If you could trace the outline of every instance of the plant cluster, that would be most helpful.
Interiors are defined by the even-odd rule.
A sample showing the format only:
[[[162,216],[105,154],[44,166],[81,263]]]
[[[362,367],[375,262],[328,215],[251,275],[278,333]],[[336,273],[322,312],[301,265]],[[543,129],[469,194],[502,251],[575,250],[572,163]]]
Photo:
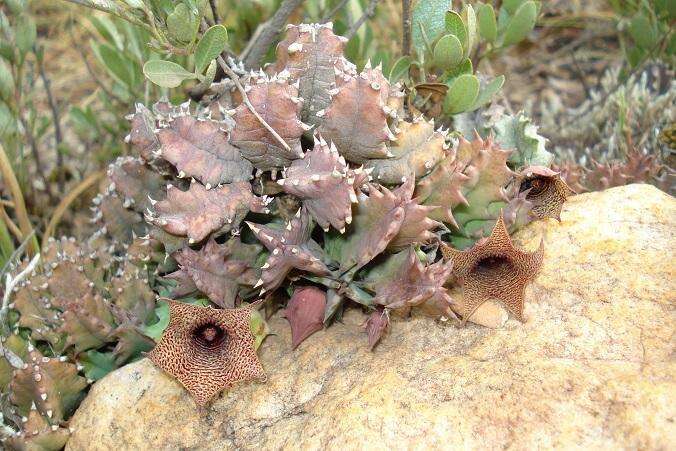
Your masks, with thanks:
[[[242,77],[243,90],[235,90],[231,80],[213,84],[213,69],[225,45],[224,28],[217,25],[184,42],[195,49],[193,76],[210,85],[207,96],[196,106],[161,101],[148,108],[138,103],[127,140],[138,156],[120,158],[109,167],[107,188],[94,199],[94,218],[99,230],[82,246],[68,239],[50,243],[28,277],[12,290],[13,302],[4,307],[10,329],[3,343],[4,419],[21,431],[8,438],[15,447],[37,444],[58,449],[67,437],[66,420],[90,382],[149,350],[166,326],[165,336],[149,357],[180,380],[201,404],[209,401],[217,392],[239,380],[265,377],[254,354],[267,332],[259,314],[247,302],[290,294],[284,313],[291,323],[294,348],[315,331],[339,317],[348,303],[356,303],[372,313],[366,324],[369,346],[373,348],[388,328],[390,313],[404,313],[425,302],[442,317],[455,317],[454,308],[466,321],[483,300],[479,297],[495,275],[510,278],[509,289],[518,294],[508,304],[519,317],[518,293],[536,270],[542,254],[523,254],[511,248],[507,227],[513,231],[536,215],[545,215],[563,201],[556,174],[545,170],[551,159],[536,134],[505,125],[515,143],[507,151],[491,136],[455,140],[420,114],[410,115],[405,109],[405,91],[385,78],[380,67],[367,66],[360,72],[343,56],[346,39],[334,34],[330,24],[289,26],[286,39],[278,45],[276,63]],[[143,66],[148,79],[167,86],[182,82],[170,61],[152,61]],[[445,282],[468,285],[466,307],[453,306]],[[217,355],[225,360],[198,378],[184,367],[212,365]],[[151,288],[182,303],[157,304]],[[453,269],[468,258],[476,261],[454,276]],[[444,248],[445,258],[436,257],[438,245],[445,240]],[[180,43],[167,37],[172,48]]]
[[[7,288],[1,314],[3,327],[0,363],[1,408],[5,426],[3,437],[7,446],[17,449],[60,449],[68,438],[67,420],[84,396],[87,386],[113,369],[140,356],[154,347],[149,324],[157,322],[155,311],[155,293],[151,290],[145,261],[149,254],[148,241],[141,241],[123,257],[114,255],[111,248],[94,238],[84,246],[71,239],[52,240],[44,249],[39,261],[37,255],[31,263],[18,268],[24,278]]]
[[[508,234],[536,217],[556,216],[568,193],[557,174],[542,166],[552,161],[536,134],[520,131],[512,123],[503,126],[517,142],[507,151],[492,136],[455,140],[424,117],[406,114],[402,87],[388,83],[380,68],[367,65],[361,73],[343,57],[345,39],[334,34],[330,24],[289,26],[286,39],[277,46],[277,61],[266,69],[242,77],[246,101],[228,80],[215,84],[200,104],[159,102],[148,108],[138,103],[127,139],[139,156],[120,158],[108,168],[108,187],[94,199],[94,219],[99,229],[84,247],[62,240],[43,256],[43,264],[17,290],[11,307],[12,341],[70,369],[73,365],[71,391],[59,390],[70,402],[57,417],[41,397],[43,392],[30,386],[21,400],[16,396],[31,379],[22,375],[26,354],[21,347],[7,348],[20,366],[5,377],[12,388],[7,414],[23,432],[13,440],[28,440],[23,424],[32,416],[59,430],[89,381],[153,348],[155,339],[168,327],[149,358],[180,380],[202,405],[236,381],[265,378],[255,353],[267,331],[255,305],[262,298],[270,308],[279,308],[290,295],[284,313],[291,326],[294,346],[338,318],[350,303],[371,312],[365,328],[372,349],[388,329],[390,314],[406,314],[421,304],[440,317],[467,320],[488,295],[502,300],[521,319],[524,286],[539,269],[543,249],[530,254],[513,248]],[[465,302],[453,302],[447,290],[454,283],[465,287]],[[176,301],[157,304],[151,285],[159,293]],[[41,372],[28,364],[26,372]],[[444,256],[436,254],[441,244]]]
[[[11,198],[0,207],[0,263],[3,267],[12,260],[21,244],[29,240],[28,251],[36,251],[41,237],[34,234],[33,229],[41,230],[45,242],[64,215],[69,219],[68,206],[82,207],[75,197],[67,194],[87,192],[101,177],[102,172],[97,170],[125,151],[125,144],[118,138],[128,133],[129,125],[123,116],[136,99],[145,97],[154,98],[160,95],[160,88],[145,79],[141,71],[142,63],[152,57],[146,44],[150,34],[140,27],[121,20],[100,16],[92,16],[86,21],[91,33],[70,37],[82,59],[79,63],[86,68],[89,77],[98,89],[90,96],[66,102],[67,93],[53,85],[49,68],[54,65],[54,53],[50,54],[44,38],[46,31],[36,25],[35,2],[24,0],[12,0],[3,3],[0,9],[0,148],[2,155],[3,193]],[[90,36],[94,38],[88,43],[94,60],[87,59],[85,46],[81,42]],[[72,24],[63,24],[72,33]]]
[[[491,3],[476,3],[476,8],[465,2],[459,12],[448,8],[448,2],[436,0],[424,0],[415,2],[411,15],[411,37],[413,56],[403,56],[392,65],[389,78],[392,83],[404,78],[416,94],[412,105],[434,117],[443,117],[476,110],[489,103],[505,82],[503,75],[490,79],[475,72],[481,60],[501,52],[525,39],[534,27],[541,8],[540,1],[520,0],[503,2],[497,13]]]

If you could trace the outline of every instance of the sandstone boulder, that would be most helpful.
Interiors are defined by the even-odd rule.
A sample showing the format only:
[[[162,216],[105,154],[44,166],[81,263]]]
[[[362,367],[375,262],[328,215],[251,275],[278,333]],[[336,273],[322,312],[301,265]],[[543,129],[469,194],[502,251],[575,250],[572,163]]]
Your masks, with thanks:
[[[676,362],[674,355],[676,280],[676,199],[648,185],[632,185],[573,197],[564,207],[561,224],[553,220],[535,222],[517,235],[516,241],[531,251],[545,234],[545,262],[538,279],[527,289],[526,323],[500,320],[502,311],[493,304],[484,312],[493,328],[470,325],[461,330],[450,324],[423,317],[395,321],[390,333],[372,353],[367,350],[365,335],[360,326],[366,316],[354,310],[342,322],[312,336],[293,352],[288,324],[279,317],[269,322],[274,333],[262,346],[262,361],[269,375],[268,383],[243,385],[233,388],[207,409],[199,410],[181,386],[145,359],[120,369],[96,383],[71,422],[74,432],[67,446],[71,450],[145,449],[354,449],[501,448],[668,449],[676,442]]]

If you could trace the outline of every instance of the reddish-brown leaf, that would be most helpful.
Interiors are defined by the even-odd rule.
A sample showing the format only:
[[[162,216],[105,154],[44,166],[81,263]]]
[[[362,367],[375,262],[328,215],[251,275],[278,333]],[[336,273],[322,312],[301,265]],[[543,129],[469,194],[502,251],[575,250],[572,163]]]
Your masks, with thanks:
[[[381,97],[381,86],[378,80],[365,71],[358,76],[345,76],[346,80],[340,84],[328,107],[315,113],[316,117],[324,119],[319,131],[326,140],[331,141],[335,144],[340,154],[344,156],[346,160],[359,164],[364,163],[371,159],[386,158],[393,156],[387,149],[388,141],[395,138],[388,126],[387,119],[388,115],[384,112]]]
[[[238,227],[245,215],[250,211],[262,212],[267,211],[264,200],[253,195],[250,182],[238,182],[221,186],[210,190],[193,180],[188,191],[183,191],[169,184],[167,190],[167,199],[156,203],[154,212],[146,213],[146,219],[150,222],[161,227],[167,232],[175,235],[188,236],[191,242],[201,241],[213,232],[220,231],[226,232]]]
[[[357,194],[361,185],[368,177],[361,167],[351,171],[343,157],[339,155],[334,145],[329,146],[322,138],[316,136],[313,149],[306,152],[302,159],[294,161],[284,174],[285,178],[278,180],[278,184],[283,186],[284,191],[299,197],[304,205],[320,227],[326,230],[331,226],[339,230],[344,230],[346,225],[352,222],[351,204],[357,202]]]
[[[267,130],[244,103],[237,107],[234,114],[235,126],[231,135],[231,143],[241,149],[242,154],[259,170],[271,170],[288,166],[293,160],[302,157],[300,138],[305,130],[304,124],[300,120],[301,101],[298,97],[298,91],[296,87],[288,83],[287,78],[274,75],[272,79],[262,78],[252,79],[249,88],[248,97],[252,105],[257,112],[277,133],[288,145],[288,150]]]
[[[254,261],[262,246],[245,244],[237,237],[233,237],[224,244],[219,245],[213,239],[209,240],[203,248],[197,251],[187,247],[172,255],[180,265],[180,270],[167,277],[181,279],[180,273],[187,274],[194,283],[194,286],[208,296],[211,301],[224,308],[231,308],[235,306],[238,293],[242,286],[252,286],[256,283],[258,276],[254,265]],[[191,288],[186,284],[186,288]]]
[[[288,25],[285,39],[279,43],[276,50],[277,59],[271,70],[275,72],[289,71],[291,82],[299,81],[299,95],[303,100],[301,115],[303,121],[311,125],[317,125],[320,121],[314,113],[324,109],[329,105],[331,98],[329,91],[335,88],[337,74],[354,72],[354,66],[343,57],[344,48],[347,41],[344,37],[335,35],[332,30],[332,24],[310,24]]]
[[[367,333],[369,350],[372,350],[378,344],[389,328],[390,320],[388,311],[382,308],[378,308],[372,312],[364,325]]]
[[[261,278],[254,287],[262,286],[262,292],[273,290],[281,284],[288,273],[293,269],[297,269],[319,275],[327,275],[331,272],[315,253],[316,244],[312,247],[310,237],[312,229],[312,222],[306,210],[302,207],[283,230],[257,224],[247,223],[260,242],[269,250],[270,254],[266,262],[262,267]]]
[[[228,136],[219,123],[208,120],[199,120],[191,116],[180,116],[173,120],[169,127],[161,129],[158,134],[161,145],[161,156],[176,167],[180,176],[194,177],[208,187],[227,183],[251,180],[253,168],[250,162],[243,158],[239,149],[228,142]]]
[[[283,313],[289,322],[292,333],[292,346],[294,349],[307,338],[314,333],[322,329],[326,304],[326,293],[321,289],[311,286],[296,287]]]

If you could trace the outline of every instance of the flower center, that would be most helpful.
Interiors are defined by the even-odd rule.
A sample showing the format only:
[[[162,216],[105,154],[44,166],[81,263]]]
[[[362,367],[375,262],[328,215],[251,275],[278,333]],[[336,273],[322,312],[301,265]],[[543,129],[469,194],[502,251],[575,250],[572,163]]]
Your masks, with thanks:
[[[221,345],[225,341],[226,335],[225,330],[219,325],[211,323],[207,323],[195,328],[192,333],[192,336],[195,342],[201,347],[207,349],[212,349]]]
[[[474,272],[483,278],[500,279],[508,276],[513,273],[514,268],[512,263],[508,258],[501,256],[490,256],[482,259],[477,262],[474,268]]]
[[[519,191],[523,192],[529,189],[531,190],[528,195],[529,196],[538,194],[544,191],[547,187],[547,183],[544,179],[540,178],[532,178],[523,181],[520,186]]]

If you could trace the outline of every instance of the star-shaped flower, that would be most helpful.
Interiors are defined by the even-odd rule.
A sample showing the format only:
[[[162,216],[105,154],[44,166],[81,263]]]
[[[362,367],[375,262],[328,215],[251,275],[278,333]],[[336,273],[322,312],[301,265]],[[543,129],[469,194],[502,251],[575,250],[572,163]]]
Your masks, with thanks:
[[[197,306],[168,300],[170,309],[170,319],[169,324],[159,343],[148,355],[151,361],[180,381],[193,397],[198,405],[205,405],[220,392],[238,382],[252,380],[266,381],[266,375],[255,351],[253,335],[250,328],[251,307],[232,309],[217,309]]]
[[[560,221],[560,215],[563,204],[566,200],[573,192],[561,177],[559,173],[545,167],[537,166],[530,166],[521,171],[520,175],[522,178],[519,189],[520,192],[528,191],[525,198],[533,204],[532,211],[536,217],[542,219],[548,217],[554,218]]]
[[[508,310],[522,322],[525,286],[534,279],[542,264],[544,249],[544,240],[541,241],[539,249],[531,253],[525,252],[515,248],[507,230],[501,213],[490,236],[479,240],[471,249],[459,251],[443,243],[441,247],[444,260],[453,260],[453,272],[464,291],[464,311],[460,312],[463,318],[461,323],[464,324],[478,307],[489,299],[495,299],[503,303]]]

